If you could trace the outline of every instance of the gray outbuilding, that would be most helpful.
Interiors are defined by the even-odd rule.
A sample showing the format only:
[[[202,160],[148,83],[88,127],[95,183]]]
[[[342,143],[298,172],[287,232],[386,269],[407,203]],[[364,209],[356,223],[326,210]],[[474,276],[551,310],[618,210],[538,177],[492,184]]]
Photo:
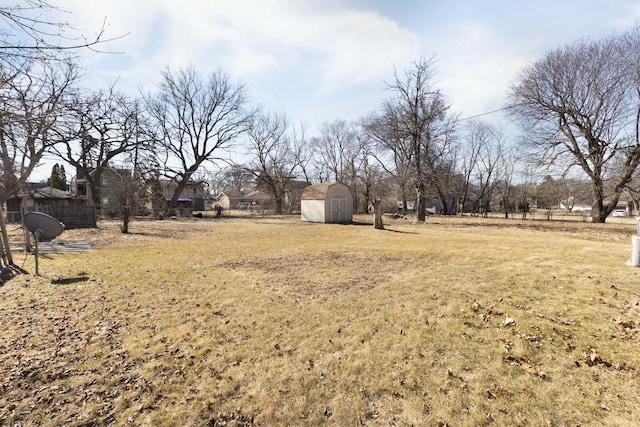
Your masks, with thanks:
[[[353,202],[351,193],[348,186],[339,182],[324,183],[312,185],[305,188],[301,197],[301,219],[308,222],[329,223],[348,223],[352,222],[353,216]]]

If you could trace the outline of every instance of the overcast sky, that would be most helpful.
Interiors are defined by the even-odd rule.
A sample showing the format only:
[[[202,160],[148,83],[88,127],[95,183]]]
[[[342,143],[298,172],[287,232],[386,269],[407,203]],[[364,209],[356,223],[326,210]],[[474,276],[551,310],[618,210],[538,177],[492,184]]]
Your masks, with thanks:
[[[284,112],[296,123],[305,123],[309,135],[315,134],[320,124],[338,119],[355,120],[377,109],[387,95],[384,82],[392,79],[395,66],[400,74],[421,57],[436,56],[436,83],[451,103],[453,111],[466,118],[502,108],[506,92],[519,70],[541,57],[546,51],[583,38],[595,39],[640,24],[640,0],[630,0],[266,0],[54,0],[56,4],[72,13],[66,18],[77,28],[89,36],[107,20],[107,36],[127,35],[102,47],[121,54],[86,54],[82,62],[89,71],[87,85],[104,87],[117,80],[117,88],[133,95],[153,89],[162,69],[193,66],[204,75],[220,67],[248,88],[252,101],[269,109]],[[484,116],[487,121],[500,121],[500,113]]]

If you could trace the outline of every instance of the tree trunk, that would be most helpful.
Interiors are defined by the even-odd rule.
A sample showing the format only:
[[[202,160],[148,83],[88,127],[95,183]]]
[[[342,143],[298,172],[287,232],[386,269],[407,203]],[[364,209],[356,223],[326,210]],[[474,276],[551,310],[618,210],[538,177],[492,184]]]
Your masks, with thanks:
[[[448,215],[449,213],[449,207],[447,203],[447,197],[443,194],[439,192],[439,198],[441,206],[440,209],[440,214],[444,215]]]
[[[182,193],[186,187],[191,176],[191,172],[189,174],[183,177],[178,181],[176,183],[176,188],[175,188],[169,203],[168,209],[175,209],[178,203],[180,197]]]
[[[381,206],[381,202],[380,199],[375,199],[373,203],[375,215],[374,216],[374,228],[379,230],[383,230],[384,228],[382,218]]]
[[[125,234],[128,234],[129,230],[130,214],[130,206],[122,206],[123,223],[121,227],[121,232]]]
[[[401,194],[401,200],[402,204],[401,209],[401,214],[403,215],[407,215],[408,208],[407,203],[407,197],[406,190],[403,188],[402,187]]]
[[[86,180],[87,180],[87,184],[90,189],[91,197],[91,202],[96,208],[99,213],[102,211],[101,200],[101,194],[100,185],[101,173],[96,168],[96,173],[92,176],[87,175]]]
[[[592,207],[592,223],[605,223],[607,215],[606,210],[604,206],[603,187],[602,179],[592,179],[593,194]],[[613,202],[617,204],[617,198]]]
[[[487,219],[488,215],[490,207],[490,199],[488,198],[484,200],[483,211],[483,217]]]
[[[416,187],[416,213],[418,222],[424,222],[426,218],[425,194],[425,187],[424,183],[419,183]]]
[[[503,198],[504,211],[505,215],[505,219],[508,219],[509,217],[509,212],[510,202],[508,198]]]
[[[274,201],[275,201],[275,207],[274,205],[275,214],[278,215],[282,214],[283,210],[283,197],[276,197]]]

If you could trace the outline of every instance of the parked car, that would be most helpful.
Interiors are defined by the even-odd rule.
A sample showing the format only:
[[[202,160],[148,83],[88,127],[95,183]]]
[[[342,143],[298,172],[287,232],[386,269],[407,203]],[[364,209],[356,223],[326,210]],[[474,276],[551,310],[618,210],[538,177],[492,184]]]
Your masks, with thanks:
[[[627,213],[625,209],[616,209],[615,211],[614,209],[612,216],[615,217],[627,217]]]

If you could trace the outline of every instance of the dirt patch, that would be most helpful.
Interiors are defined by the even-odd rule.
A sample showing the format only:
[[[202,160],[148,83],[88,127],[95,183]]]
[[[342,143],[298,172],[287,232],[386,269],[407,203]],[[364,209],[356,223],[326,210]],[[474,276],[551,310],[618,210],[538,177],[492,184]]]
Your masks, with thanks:
[[[296,257],[276,257],[258,260],[254,259],[221,263],[216,266],[253,276],[257,287],[285,295],[289,298],[295,300],[322,299],[336,299],[345,296],[367,292],[382,284],[406,279],[406,272],[415,261],[410,258],[395,258],[380,254],[367,256],[357,253],[330,252],[319,254],[309,254]]]

